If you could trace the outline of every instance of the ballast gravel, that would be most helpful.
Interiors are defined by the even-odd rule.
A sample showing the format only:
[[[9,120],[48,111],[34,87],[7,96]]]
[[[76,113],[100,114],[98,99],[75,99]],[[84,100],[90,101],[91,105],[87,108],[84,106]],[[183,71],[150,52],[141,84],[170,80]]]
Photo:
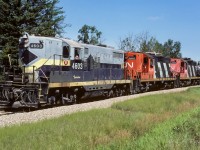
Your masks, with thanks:
[[[157,91],[144,93],[126,96],[113,98],[108,99],[99,101],[73,105],[56,107],[52,108],[45,109],[29,112],[21,113],[17,113],[6,115],[4,115],[0,116],[0,127],[10,126],[15,124],[19,125],[23,123],[29,123],[36,122],[42,120],[58,117],[67,114],[71,114],[77,112],[91,110],[91,109],[106,108],[111,107],[111,105],[117,102],[120,102],[125,101],[131,99],[137,98],[143,96],[159,94],[170,93],[176,92],[185,91],[189,88],[187,87],[183,88],[178,88],[174,89]]]

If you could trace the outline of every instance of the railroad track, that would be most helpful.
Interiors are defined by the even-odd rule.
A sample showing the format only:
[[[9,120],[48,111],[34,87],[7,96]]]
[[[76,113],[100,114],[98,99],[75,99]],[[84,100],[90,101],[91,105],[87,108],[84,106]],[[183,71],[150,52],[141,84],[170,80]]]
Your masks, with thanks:
[[[38,108],[20,108],[14,109],[8,108],[10,109],[4,109],[0,108],[0,117],[3,116],[15,114],[19,113],[23,113],[34,112],[51,109],[56,108],[54,109],[59,109],[59,107],[69,107],[70,109],[70,106],[79,105],[89,103],[94,103],[100,101],[107,101],[111,99],[114,99],[112,98],[105,99],[105,97],[96,97],[94,101],[94,99],[88,99],[76,104],[72,105],[73,104],[68,105],[64,105],[64,106],[60,104],[54,105],[55,106],[49,105],[43,105],[42,107]],[[179,91],[179,90],[181,91],[185,89],[185,90],[191,87],[200,87],[198,84],[197,86],[193,86],[181,88],[174,89],[162,90],[148,92],[144,93],[140,93],[132,95],[123,96],[119,97],[114,97],[115,99],[120,98],[118,99],[123,99],[123,97],[140,97],[140,95],[151,95],[151,93],[156,93],[160,91],[162,94],[163,92],[166,93],[163,91],[168,91],[168,90],[173,92],[174,91]]]
[[[105,100],[105,97],[99,97],[101,96],[94,98],[84,99],[84,101],[74,104],[70,104],[70,103],[67,105],[56,104],[54,105],[48,105],[42,104],[40,108],[30,108],[26,107],[22,108],[17,108],[11,109],[13,108],[8,108],[0,107],[0,116],[5,115],[7,115],[17,113],[23,113],[35,111],[48,109],[53,108],[55,108],[63,106],[69,106],[73,105],[86,103],[98,101]]]
[[[24,108],[14,109],[8,108],[10,109],[0,108],[0,117],[3,116],[15,114],[19,113],[17,114],[21,113],[25,113],[28,112],[33,111],[33,109],[31,108]],[[34,109],[34,111],[35,110],[37,109]],[[37,110],[39,110],[38,108]]]
[[[112,98],[96,101],[97,100],[84,103],[72,105],[63,106],[51,107],[33,110],[29,111],[19,110],[12,111],[10,110],[4,111],[0,110],[0,128],[6,126],[15,125],[13,124],[29,123],[39,121],[41,120],[53,118],[68,114],[71,114],[76,112],[85,111],[93,109],[106,108],[111,107],[113,103],[125,101],[129,99],[139,98],[138,97],[151,95],[158,94],[171,93],[184,91],[191,87],[184,87],[186,88],[181,88],[166,90],[164,90],[149,92],[125,96]],[[194,87],[200,87],[200,86],[191,86]]]
[[[16,113],[14,112],[10,112],[4,111],[0,111],[0,116],[12,114]]]
[[[167,90],[163,90],[151,92],[144,93],[132,95],[125,96],[106,99],[100,101],[96,101],[85,103],[78,104],[74,105],[70,105],[57,107],[54,107],[46,109],[41,109],[24,113],[18,112],[2,112],[1,110],[2,115],[0,115],[0,127],[8,126],[16,124],[26,123],[30,123],[57,117],[68,114],[70,114],[83,111],[92,110],[90,109],[106,108],[111,107],[113,103],[125,101],[129,99],[131,99],[138,98],[138,97],[151,95],[158,94],[163,94],[168,93],[179,92],[187,90],[190,87],[186,87],[184,88],[180,88]],[[200,86],[196,86],[196,87],[200,87]]]

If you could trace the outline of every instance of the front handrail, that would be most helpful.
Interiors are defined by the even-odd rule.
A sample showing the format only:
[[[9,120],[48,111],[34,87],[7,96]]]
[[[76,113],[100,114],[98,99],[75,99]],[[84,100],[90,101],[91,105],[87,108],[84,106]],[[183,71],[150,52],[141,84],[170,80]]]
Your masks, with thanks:
[[[41,71],[44,76],[47,80],[49,83],[49,80],[45,73],[44,72],[41,68],[38,68],[35,66],[32,67],[36,67],[36,69]],[[38,76],[37,80],[39,78]],[[39,77],[39,72],[38,75]]]
[[[51,57],[51,56],[41,65],[41,66],[45,65],[49,60]]]
[[[54,68],[55,68],[55,64],[56,66],[55,61],[56,60],[55,57],[58,56],[60,57],[60,61],[59,64],[60,68],[59,73],[61,72],[61,68],[63,55],[54,54],[53,65]],[[54,70],[53,68],[53,72],[54,74],[55,69]]]

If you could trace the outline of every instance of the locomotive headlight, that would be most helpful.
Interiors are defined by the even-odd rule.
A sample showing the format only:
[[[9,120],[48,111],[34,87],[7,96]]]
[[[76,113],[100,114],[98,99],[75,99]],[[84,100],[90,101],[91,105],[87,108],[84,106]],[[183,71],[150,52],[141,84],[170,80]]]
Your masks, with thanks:
[[[20,38],[19,43],[19,48],[26,48],[30,45],[29,44],[28,34],[26,33]]]
[[[24,46],[24,48],[26,48],[30,45],[28,44],[29,42],[28,38],[22,38],[22,42]]]

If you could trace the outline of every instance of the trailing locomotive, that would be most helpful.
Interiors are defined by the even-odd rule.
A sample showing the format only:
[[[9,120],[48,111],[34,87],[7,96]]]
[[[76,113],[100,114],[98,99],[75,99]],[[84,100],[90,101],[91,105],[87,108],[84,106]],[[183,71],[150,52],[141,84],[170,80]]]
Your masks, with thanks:
[[[192,84],[192,85],[197,84],[199,84],[199,76],[198,72],[197,63],[189,58],[178,59],[172,58],[171,59],[171,71],[173,75],[173,77],[175,77],[177,81],[176,80],[177,87],[188,86]]]
[[[126,79],[130,79],[133,83],[133,87],[136,92],[147,91],[151,88],[152,89],[157,89],[169,87],[173,87],[174,85],[174,81],[175,79],[171,76],[170,71],[170,58],[166,58],[156,53],[150,53],[130,52],[126,52],[125,55],[125,77]]]
[[[69,39],[49,37],[36,36],[25,33],[19,40],[19,65],[13,66],[10,61],[9,67],[4,68],[5,82],[0,83],[0,105],[6,107],[12,107],[16,108],[21,107],[33,107],[37,108],[42,104],[48,105],[74,103],[82,101],[86,98],[100,96],[112,97],[148,91],[154,89],[160,89],[177,87],[200,83],[200,77],[198,77],[197,68],[195,62],[189,59],[172,59],[164,57],[159,54],[155,53],[126,52],[112,48],[79,43]]]

